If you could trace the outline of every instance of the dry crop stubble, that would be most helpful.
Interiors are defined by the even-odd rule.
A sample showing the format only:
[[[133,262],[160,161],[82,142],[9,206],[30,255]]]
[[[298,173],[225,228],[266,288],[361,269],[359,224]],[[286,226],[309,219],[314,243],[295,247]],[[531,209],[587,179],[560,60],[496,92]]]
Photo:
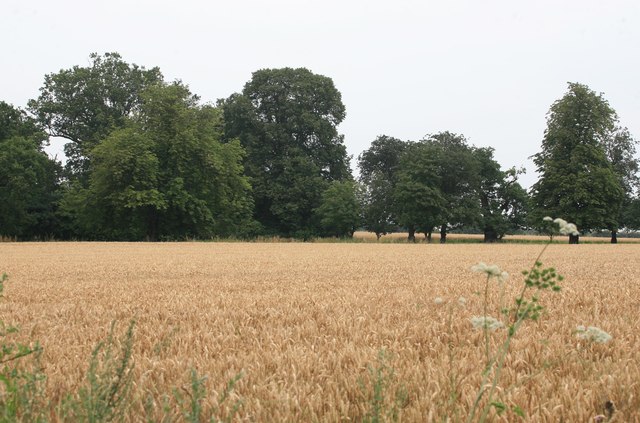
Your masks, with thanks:
[[[238,372],[244,373],[232,395],[244,401],[236,419],[250,421],[321,421],[360,420],[370,409],[368,365],[376,367],[379,350],[387,352],[386,365],[395,370],[385,390],[388,408],[398,387],[405,387],[409,397],[398,412],[401,421],[431,421],[445,413],[464,415],[471,406],[480,383],[484,351],[482,332],[472,330],[468,317],[482,314],[482,278],[468,269],[479,261],[497,264],[511,274],[505,298],[511,301],[520,286],[519,271],[530,266],[541,245],[421,244],[171,243],[0,243],[3,270],[10,275],[5,301],[0,304],[3,321],[19,324],[22,337],[39,340],[44,348],[43,361],[50,399],[58,401],[82,382],[93,346],[105,338],[114,319],[123,331],[130,319],[136,318],[134,355],[135,367],[134,402],[130,412],[132,422],[140,419],[149,398],[156,402],[153,418],[162,416],[162,395],[188,383],[191,367],[208,376],[207,386],[216,394]],[[606,399],[615,401],[620,421],[640,420],[640,340],[636,329],[640,326],[640,247],[635,245],[551,245],[543,258],[545,265],[554,266],[566,277],[561,294],[544,296],[541,301],[547,308],[539,322],[527,323],[514,339],[500,385],[499,401],[522,407],[530,421],[585,421],[599,413]],[[574,331],[577,325],[597,325],[615,337],[608,345],[593,345],[577,340]],[[452,404],[447,404],[453,385],[461,396]],[[507,412],[494,420],[513,421],[514,415]],[[467,297],[466,306],[458,305],[459,296]],[[441,297],[445,303],[436,305],[434,298]],[[496,344],[504,334],[494,334]],[[497,302],[497,289],[491,299]],[[215,405],[215,394],[208,401]]]

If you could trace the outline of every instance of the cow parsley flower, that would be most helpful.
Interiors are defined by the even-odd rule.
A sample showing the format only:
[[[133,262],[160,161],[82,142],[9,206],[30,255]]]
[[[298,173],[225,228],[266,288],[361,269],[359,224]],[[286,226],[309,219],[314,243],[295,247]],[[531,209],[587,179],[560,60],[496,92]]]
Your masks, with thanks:
[[[471,267],[472,271],[480,273],[484,273],[490,277],[497,277],[501,276],[502,272],[500,268],[496,265],[488,265],[483,262],[479,262],[479,263]]]
[[[492,317],[488,316],[473,316],[470,321],[474,329],[487,329],[493,331],[500,328],[504,327],[504,324],[500,321]]]
[[[567,223],[564,227],[560,228],[560,233],[566,235],[579,235],[579,233],[575,224],[571,223]]]
[[[479,263],[471,267],[472,271],[485,274],[489,277],[494,277],[500,282],[505,282],[509,277],[509,273],[500,269],[497,265],[488,265],[483,262],[479,262]]]
[[[552,221],[555,223],[559,226],[559,232],[564,235],[572,235],[576,236],[580,234],[579,233],[575,224],[567,222],[566,220],[559,218],[557,218]]]
[[[555,223],[561,228],[564,226],[566,226],[568,222],[565,220],[561,218],[556,218],[552,221]]]
[[[441,303],[445,303],[444,302],[443,298],[439,297],[437,297],[434,299],[434,303],[438,305],[443,304]]]
[[[465,297],[461,296],[458,299],[458,304],[461,306],[465,306],[467,301],[467,299]]]
[[[553,218],[549,216],[545,216],[543,219],[543,221],[550,222],[554,221],[553,220]]]
[[[598,343],[606,343],[613,339],[611,335],[599,328],[594,326],[590,326],[585,328],[585,326],[580,325],[576,327],[577,336],[579,339],[586,340]]]

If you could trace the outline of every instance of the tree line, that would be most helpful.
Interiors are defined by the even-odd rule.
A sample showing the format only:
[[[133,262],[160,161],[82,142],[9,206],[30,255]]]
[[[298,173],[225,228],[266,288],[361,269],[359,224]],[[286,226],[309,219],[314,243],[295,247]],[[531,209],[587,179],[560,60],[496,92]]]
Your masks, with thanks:
[[[264,69],[254,72],[241,91],[213,104],[204,103],[181,81],[166,82],[159,68],[149,69],[125,62],[118,53],[92,54],[90,66],[77,66],[46,75],[38,97],[29,101],[26,111],[0,101],[0,235],[18,239],[163,240],[197,238],[277,236],[307,239],[319,236],[346,237],[360,227],[380,235],[406,229],[411,241],[421,232],[430,241],[432,232],[438,232],[443,243],[449,230],[460,229],[483,232],[486,242],[498,241],[506,234],[529,228],[545,230],[542,216],[561,216],[576,223],[582,231],[609,229],[614,237],[619,228],[640,228],[636,142],[603,97],[581,84],[569,84],[567,93],[550,107],[541,151],[533,158],[541,177],[528,193],[518,182],[519,169],[502,169],[491,148],[471,146],[463,135],[446,132],[432,134],[417,142],[381,135],[357,158],[359,177],[354,179],[342,135],[336,130],[347,114],[333,80],[303,68]],[[65,138],[66,164],[48,157],[43,148],[51,137]]]

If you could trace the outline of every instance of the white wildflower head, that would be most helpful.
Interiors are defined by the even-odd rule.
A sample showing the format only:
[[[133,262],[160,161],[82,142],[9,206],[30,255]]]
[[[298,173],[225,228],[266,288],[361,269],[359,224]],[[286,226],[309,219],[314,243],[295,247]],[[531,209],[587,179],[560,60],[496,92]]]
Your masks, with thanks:
[[[444,299],[440,297],[436,297],[434,300],[434,303],[438,305],[442,304],[444,303]]]
[[[558,225],[560,234],[567,235],[572,235],[576,236],[580,234],[579,233],[575,224],[567,222],[567,221],[561,218],[557,218],[552,221]],[[543,219],[543,220],[547,221],[548,216]]]
[[[561,227],[566,226],[568,222],[565,220],[561,218],[556,218],[552,221]]]
[[[465,297],[462,296],[458,298],[458,304],[461,306],[465,306],[467,301]]]
[[[586,340],[598,343],[606,343],[613,339],[611,335],[599,328],[594,326],[585,327],[581,325],[576,327],[577,335],[579,339]]]
[[[560,233],[564,235],[579,235],[579,233],[575,224],[571,223],[567,223],[565,226],[560,228]]]
[[[500,268],[496,265],[488,265],[483,262],[479,262],[479,263],[471,267],[472,271],[485,274],[489,277],[494,277],[501,278],[505,272],[502,272]],[[508,278],[508,273],[507,276]]]
[[[549,216],[545,216],[543,219],[543,221],[548,222],[552,222],[553,220],[553,218]]]
[[[473,316],[470,321],[474,329],[487,329],[493,331],[500,328],[504,327],[504,324],[500,321],[490,316]]]
[[[502,271],[500,275],[496,278],[501,282],[506,282],[509,278],[509,273],[505,271]]]

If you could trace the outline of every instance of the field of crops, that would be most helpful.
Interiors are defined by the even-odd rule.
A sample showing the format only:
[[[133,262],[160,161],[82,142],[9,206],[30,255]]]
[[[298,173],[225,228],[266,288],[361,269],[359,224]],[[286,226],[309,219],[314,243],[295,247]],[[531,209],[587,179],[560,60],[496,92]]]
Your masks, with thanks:
[[[420,244],[186,243],[0,243],[0,271],[9,275],[0,309],[1,319],[20,326],[19,340],[38,340],[44,349],[41,361],[47,380],[47,398],[55,405],[84,384],[92,349],[106,337],[114,320],[119,337],[132,319],[136,320],[132,396],[127,413],[131,421],[159,421],[164,417],[179,418],[177,408],[166,406],[178,396],[188,398],[191,369],[209,377],[204,384],[208,393],[202,404],[206,414],[226,415],[241,400],[233,421],[360,421],[378,414],[402,421],[464,421],[481,384],[485,350],[483,332],[472,328],[469,317],[483,315],[484,278],[469,268],[478,262],[495,263],[512,275],[505,285],[505,301],[514,297],[522,285],[521,269],[529,268],[543,245],[530,244]],[[527,421],[586,422],[602,412],[606,401],[614,401],[616,422],[640,421],[640,245],[551,245],[542,256],[545,266],[554,266],[566,277],[561,293],[544,293],[539,302],[546,307],[538,322],[526,322],[513,340],[494,400],[506,409],[498,416],[494,406],[490,421],[518,421],[521,409]],[[598,326],[614,337],[603,345],[576,338],[576,325]],[[218,408],[218,402],[228,380],[242,373],[231,394]],[[498,282],[492,282],[489,314],[497,316]],[[491,334],[492,351],[506,337],[504,328]]]

